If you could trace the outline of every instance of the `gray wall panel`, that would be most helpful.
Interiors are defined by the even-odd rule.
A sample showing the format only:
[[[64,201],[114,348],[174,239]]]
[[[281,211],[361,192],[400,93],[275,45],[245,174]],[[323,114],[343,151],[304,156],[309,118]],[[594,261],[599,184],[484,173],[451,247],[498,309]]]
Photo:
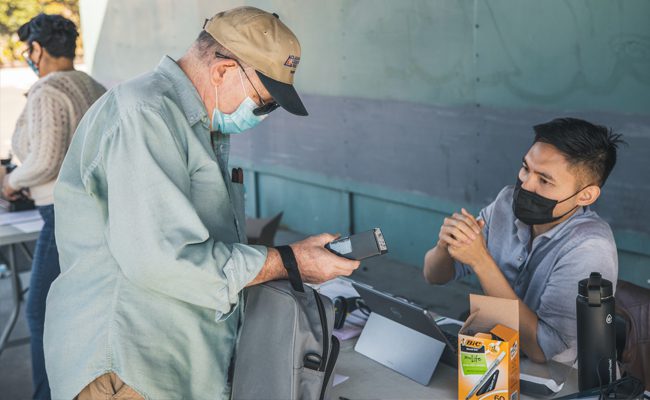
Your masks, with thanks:
[[[401,191],[417,192],[469,206],[479,207],[491,201],[503,186],[514,183],[522,158],[532,141],[532,125],[560,116],[571,115],[607,125],[624,134],[630,145],[621,149],[618,164],[604,189],[603,196],[595,209],[617,229],[626,229],[649,233],[650,209],[645,203],[650,196],[650,164],[647,153],[650,148],[650,117],[584,112],[567,113],[497,109],[481,107],[435,107],[412,103],[317,96],[305,96],[306,104],[312,115],[306,118],[294,117],[282,111],[272,116],[252,132],[232,138],[233,156],[250,160],[259,165],[269,164],[316,172],[338,178],[378,185]]]

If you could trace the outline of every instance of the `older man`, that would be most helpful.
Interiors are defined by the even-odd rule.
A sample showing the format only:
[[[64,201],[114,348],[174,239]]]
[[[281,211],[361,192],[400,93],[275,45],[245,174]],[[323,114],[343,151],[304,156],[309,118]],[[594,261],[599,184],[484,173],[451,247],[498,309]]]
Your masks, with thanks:
[[[298,40],[276,15],[246,6],[217,14],[207,22],[195,43],[178,62],[165,56],[153,72],[115,87],[92,107],[81,123],[63,165],[55,193],[57,227],[56,234],[61,256],[61,277],[55,281],[49,294],[45,336],[46,361],[54,398],[108,398],[117,394],[121,398],[181,399],[227,398],[229,394],[228,375],[241,316],[242,290],[247,286],[287,276],[279,251],[245,244],[243,185],[228,173],[229,136],[253,127],[279,106],[296,115],[308,115],[292,84],[301,53]],[[339,275],[349,275],[359,264],[330,254],[323,246],[336,237],[327,233],[291,245],[302,277],[306,282],[321,282]]]

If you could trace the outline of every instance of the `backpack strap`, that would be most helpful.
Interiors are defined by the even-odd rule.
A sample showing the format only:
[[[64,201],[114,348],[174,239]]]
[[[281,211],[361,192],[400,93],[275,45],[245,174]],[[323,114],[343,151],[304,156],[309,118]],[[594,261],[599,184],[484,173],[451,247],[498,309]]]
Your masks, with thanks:
[[[284,266],[288,273],[288,278],[290,282],[292,287],[295,291],[304,293],[304,288],[302,279],[299,271],[297,262],[293,251],[291,247],[287,245],[275,247],[277,251],[278,250]]]

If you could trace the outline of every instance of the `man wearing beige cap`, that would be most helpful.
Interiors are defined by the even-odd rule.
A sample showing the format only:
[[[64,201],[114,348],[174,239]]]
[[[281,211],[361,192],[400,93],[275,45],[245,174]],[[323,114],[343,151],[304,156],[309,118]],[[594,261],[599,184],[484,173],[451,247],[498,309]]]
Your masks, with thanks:
[[[178,62],[165,56],[153,72],[115,87],[93,105],[80,124],[63,165],[55,191],[56,237],[61,259],[61,275],[53,284],[48,298],[45,332],[46,363],[53,398],[104,399],[216,399],[229,397],[228,375],[242,312],[242,291],[244,287],[287,277],[286,261],[295,255],[300,273],[306,282],[320,282],[352,272],[359,264],[330,254],[323,246],[336,236],[323,233],[279,250],[246,244],[241,174],[228,174],[229,136],[254,127],[279,106],[296,115],[308,115],[292,84],[301,55],[298,40],[277,16],[248,6],[220,13],[208,20],[195,43]]]

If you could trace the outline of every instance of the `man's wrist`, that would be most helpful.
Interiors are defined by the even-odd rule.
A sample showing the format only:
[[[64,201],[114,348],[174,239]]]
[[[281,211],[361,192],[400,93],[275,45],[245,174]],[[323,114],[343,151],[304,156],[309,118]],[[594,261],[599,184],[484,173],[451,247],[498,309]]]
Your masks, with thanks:
[[[287,279],[287,272],[283,265],[283,263],[279,253],[276,249],[272,247],[267,247],[267,261],[272,267],[274,279]]]
[[[246,285],[248,287],[270,281],[282,279],[287,279],[288,275],[286,270],[283,266],[282,261],[278,252],[276,249],[269,247],[267,250],[267,254],[266,259],[261,269],[256,277]]]
[[[483,273],[496,266],[496,264],[490,254],[486,252],[485,254],[481,256],[478,260],[470,265],[470,266],[478,276]]]
[[[292,247],[288,245],[280,246],[275,248],[278,252],[280,256],[283,266],[286,270],[288,278],[291,283],[292,287],[297,291],[304,291],[301,274],[298,266],[298,262]]]

